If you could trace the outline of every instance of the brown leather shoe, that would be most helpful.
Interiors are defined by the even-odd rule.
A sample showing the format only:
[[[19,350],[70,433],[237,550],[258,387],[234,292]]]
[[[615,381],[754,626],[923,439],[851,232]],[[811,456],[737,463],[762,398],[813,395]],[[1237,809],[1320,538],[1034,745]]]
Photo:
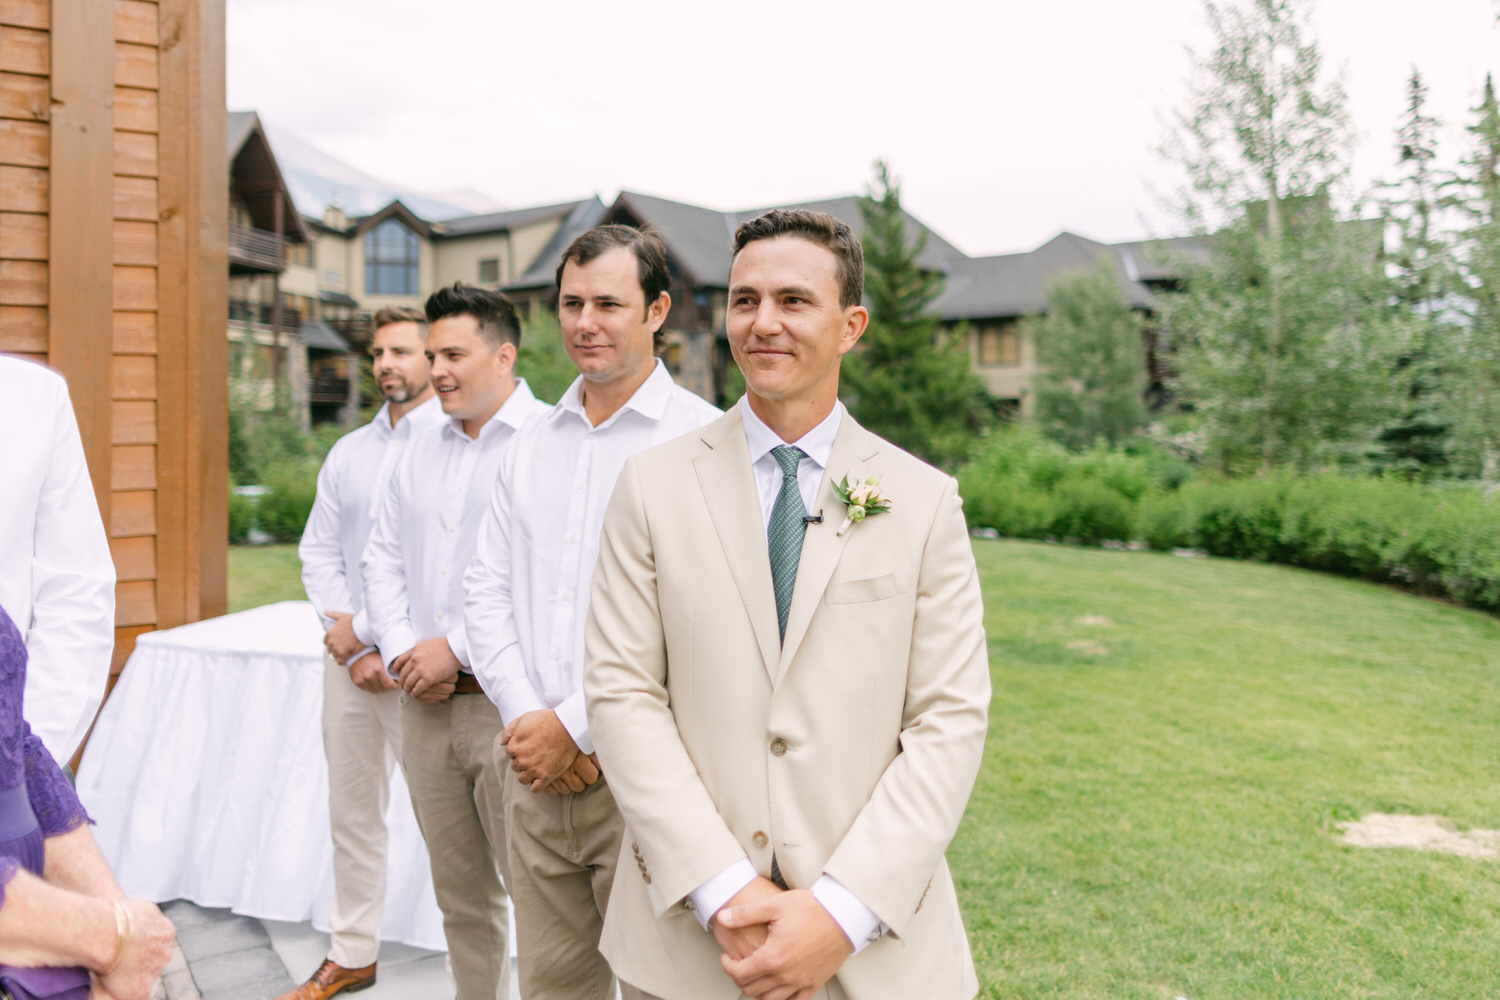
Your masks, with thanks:
[[[351,993],[374,986],[376,981],[376,962],[359,969],[344,968],[330,960],[326,960],[305,984],[281,996],[276,1000],[324,1000],[341,992]]]

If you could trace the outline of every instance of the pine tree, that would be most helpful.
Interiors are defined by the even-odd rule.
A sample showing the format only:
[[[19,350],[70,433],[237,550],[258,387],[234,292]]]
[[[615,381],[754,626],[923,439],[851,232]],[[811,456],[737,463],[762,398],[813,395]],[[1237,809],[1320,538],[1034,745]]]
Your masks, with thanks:
[[[1474,148],[1463,164],[1461,206],[1469,224],[1460,235],[1464,289],[1470,315],[1466,328],[1455,338],[1449,360],[1454,374],[1449,415],[1453,423],[1452,454],[1456,472],[1478,476],[1492,489],[1500,480],[1500,109],[1492,79],[1487,76],[1473,125],[1469,127]]]
[[[1210,237],[1212,251],[1206,263],[1185,262],[1185,292],[1164,301],[1166,325],[1177,344],[1181,394],[1203,417],[1209,450],[1227,470],[1360,459],[1394,408],[1392,372],[1404,346],[1404,329],[1389,304],[1389,288],[1379,265],[1379,234],[1337,212],[1330,198],[1347,171],[1350,130],[1344,91],[1338,80],[1325,80],[1318,45],[1307,33],[1306,0],[1246,0],[1238,6],[1205,4],[1216,47],[1197,62],[1188,112],[1178,114],[1164,151],[1183,166],[1190,181],[1181,206],[1197,232]]]
[[[1047,314],[1025,321],[1036,348],[1038,373],[1033,383],[1036,401],[1036,420],[1046,435],[1077,451],[1101,440],[1112,446],[1128,439],[1146,420],[1143,398],[1146,380],[1142,317],[1132,309],[1122,291],[1112,259],[1102,256],[1094,270],[1061,276],[1049,287]]]
[[[1451,249],[1442,222],[1452,178],[1435,166],[1440,121],[1427,113],[1427,87],[1414,66],[1407,86],[1407,104],[1396,134],[1397,164],[1402,173],[1398,180],[1381,185],[1380,203],[1387,236],[1387,257],[1395,279],[1395,295],[1410,314],[1412,340],[1410,352],[1398,362],[1408,377],[1408,390],[1399,413],[1380,433],[1375,459],[1379,467],[1412,476],[1430,476],[1446,466],[1448,437],[1446,384],[1451,380],[1445,356],[1457,331],[1447,317],[1447,301],[1456,288]]]
[[[871,314],[870,324],[855,350],[845,357],[841,379],[841,394],[854,417],[867,428],[937,466],[952,470],[962,463],[991,412],[988,394],[970,367],[970,357],[960,336],[939,329],[940,318],[929,308],[943,288],[943,275],[919,267],[918,260],[926,244],[925,233],[915,241],[908,240],[899,186],[883,160],[876,163],[876,188],[859,202],[865,230],[861,236],[865,258],[865,290]]]

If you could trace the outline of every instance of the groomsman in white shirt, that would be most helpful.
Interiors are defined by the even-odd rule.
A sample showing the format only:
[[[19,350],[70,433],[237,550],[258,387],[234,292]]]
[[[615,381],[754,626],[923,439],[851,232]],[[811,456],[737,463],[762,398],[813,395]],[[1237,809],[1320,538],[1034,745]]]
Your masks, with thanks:
[[[655,354],[670,304],[666,251],[658,236],[613,224],[584,233],[567,249],[558,270],[559,312],[564,344],[580,375],[549,414],[522,429],[502,459],[475,556],[465,576],[465,621],[474,672],[506,723],[496,764],[514,770],[506,800],[511,894],[516,909],[520,987],[525,1000],[607,1000],[614,996],[615,979],[597,947],[625,828],[604,776],[599,777],[583,703],[584,626],[602,522],[617,477],[627,457],[710,423],[721,411],[676,384]]]
[[[329,805],[334,854],[334,899],[330,914],[332,943],[325,961],[304,984],[279,1000],[319,1000],[374,982],[387,872],[387,832],[385,821],[392,767],[401,757],[400,696],[373,643],[374,635],[365,606],[360,560],[397,460],[413,436],[443,421],[443,412],[430,385],[425,346],[428,322],[421,310],[388,307],[376,313],[371,351],[374,376],[386,401],[371,422],[338,440],[319,473],[315,502],[299,547],[304,588],[326,627],[323,737],[329,775]]]
[[[476,682],[464,625],[462,575],[471,558],[503,448],[530,419],[549,410],[513,372],[521,336],[513,305],[505,295],[458,283],[434,293],[426,303],[431,380],[447,420],[413,439],[397,465],[363,558],[366,607],[380,655],[403,691],[401,714],[403,761],[417,819],[428,846],[437,901],[441,909],[458,1000],[506,1000],[509,984],[506,843],[500,774],[494,765],[493,746],[502,728],[500,716]]]
[[[10,431],[0,456],[0,602],[23,635],[29,658],[24,694],[26,717],[32,729],[60,764],[66,764],[77,750],[104,696],[114,644],[115,571],[66,384],[61,375],[31,361],[0,356],[0,424]]]

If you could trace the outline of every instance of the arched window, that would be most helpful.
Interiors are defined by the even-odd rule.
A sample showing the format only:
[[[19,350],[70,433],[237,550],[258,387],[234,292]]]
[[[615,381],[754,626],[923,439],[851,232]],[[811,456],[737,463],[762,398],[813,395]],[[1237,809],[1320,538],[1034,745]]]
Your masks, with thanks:
[[[419,236],[395,218],[389,218],[366,233],[364,239],[365,263],[365,294],[418,295]]]

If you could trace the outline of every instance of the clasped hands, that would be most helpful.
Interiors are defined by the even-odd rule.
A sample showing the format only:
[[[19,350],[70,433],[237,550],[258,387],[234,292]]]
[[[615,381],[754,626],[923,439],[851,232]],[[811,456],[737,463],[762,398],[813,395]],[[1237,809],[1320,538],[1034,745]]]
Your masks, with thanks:
[[[808,1000],[831,979],[853,951],[853,944],[821,903],[807,890],[783,890],[762,875],[740,890],[708,923],[723,953],[720,962],[744,995],[759,1000]]]
[[[601,774],[597,754],[583,754],[552,709],[541,709],[522,714],[505,727],[498,739],[498,746],[504,750],[519,781],[536,793],[561,794],[581,792],[598,781]]]
[[[356,637],[352,624],[353,615],[345,612],[325,611],[325,616],[334,619],[334,624],[325,631],[324,644],[333,659],[349,668],[351,679],[356,686],[373,694],[394,689],[398,686],[396,680],[387,673],[378,653],[372,652],[351,660],[366,645]]]

